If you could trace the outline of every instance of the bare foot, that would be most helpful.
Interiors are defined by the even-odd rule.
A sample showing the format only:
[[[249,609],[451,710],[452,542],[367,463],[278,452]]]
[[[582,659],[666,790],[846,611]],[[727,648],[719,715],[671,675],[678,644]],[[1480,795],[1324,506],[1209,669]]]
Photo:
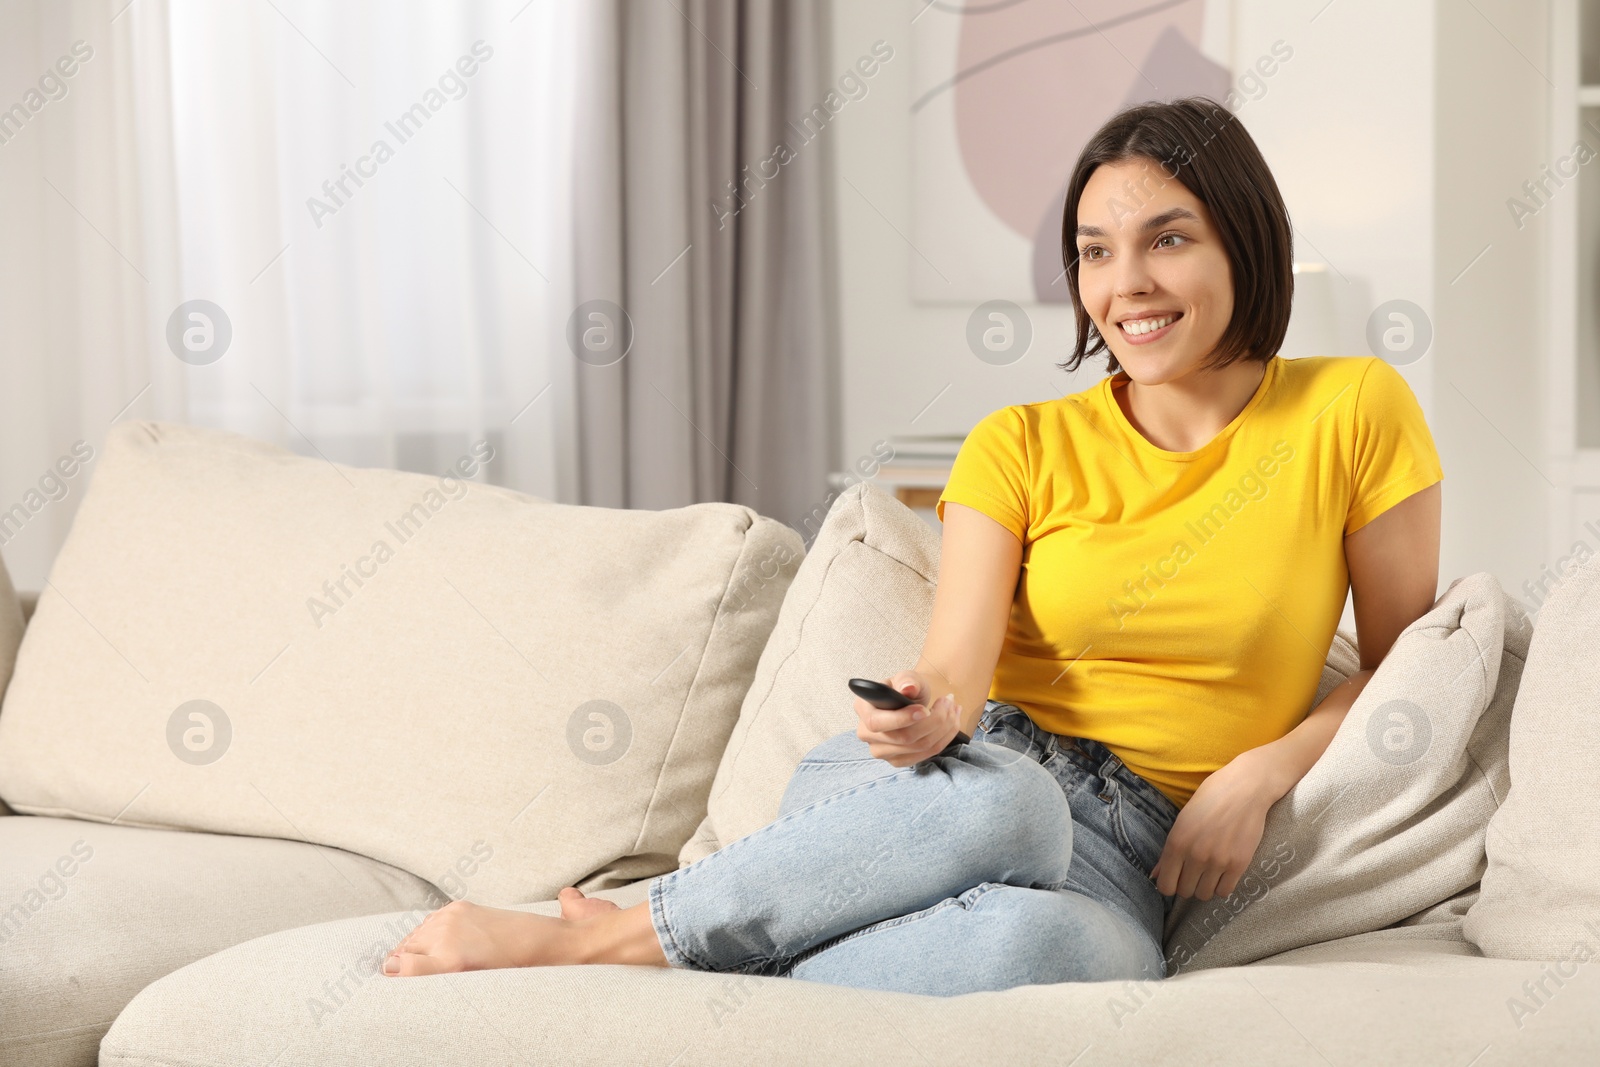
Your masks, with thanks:
[[[624,910],[606,901],[591,901],[574,889],[577,900],[562,899],[563,912],[569,907],[586,908],[592,913],[583,918],[552,917],[513,910],[490,908],[458,899],[430,914],[389,955],[382,968],[385,975],[403,977],[511,967],[614,963],[669,967],[651,921],[648,901]]]
[[[570,886],[559,891],[560,911],[563,918],[570,920],[578,920],[609,912],[621,910],[618,905],[610,901],[587,898],[582,891]]]
[[[429,914],[385,959],[384,974],[401,977],[523,966],[575,964],[583,962],[585,953],[576,921],[484,906],[458,899]]]

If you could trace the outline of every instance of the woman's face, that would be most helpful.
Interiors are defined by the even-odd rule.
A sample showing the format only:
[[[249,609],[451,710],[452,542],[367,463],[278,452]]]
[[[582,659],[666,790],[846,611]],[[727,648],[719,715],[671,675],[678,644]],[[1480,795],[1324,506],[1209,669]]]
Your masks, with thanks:
[[[1207,207],[1176,179],[1168,179],[1157,160],[1135,159],[1121,163],[1100,165],[1089,177],[1078,207],[1079,294],[1086,310],[1123,370],[1140,385],[1153,385],[1183,377],[1198,369],[1216,347],[1233,315],[1233,284],[1229,261]]]

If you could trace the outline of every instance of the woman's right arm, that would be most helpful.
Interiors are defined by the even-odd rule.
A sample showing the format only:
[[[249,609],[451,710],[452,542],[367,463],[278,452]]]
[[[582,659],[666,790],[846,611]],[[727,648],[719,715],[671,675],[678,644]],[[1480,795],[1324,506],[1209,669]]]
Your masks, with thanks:
[[[944,505],[940,568],[931,620],[920,656],[913,670],[898,672],[886,682],[919,702],[895,711],[876,709],[858,697],[855,706],[861,721],[857,736],[869,743],[873,755],[904,767],[938,753],[960,730],[971,736],[982,713],[997,665],[1020,573],[1023,545],[1015,534],[995,520],[974,508],[948,501]],[[933,709],[933,714],[915,723],[910,715],[923,707]],[[954,697],[954,709],[935,705],[948,694]]]

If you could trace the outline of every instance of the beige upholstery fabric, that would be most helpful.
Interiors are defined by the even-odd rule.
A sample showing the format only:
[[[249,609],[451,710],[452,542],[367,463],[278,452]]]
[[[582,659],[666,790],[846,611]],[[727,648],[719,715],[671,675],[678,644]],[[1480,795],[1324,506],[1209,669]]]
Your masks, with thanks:
[[[1595,791],[1600,778],[1600,559],[1592,559],[1558,587],[1541,608],[1510,728],[1510,795],[1488,824],[1487,863],[1480,897],[1466,915],[1464,930],[1486,955],[1525,959],[1600,958],[1600,808]]]
[[[742,506],[717,502],[658,512],[560,505],[458,478],[340,467],[220,431],[155,422],[117,423],[31,624],[0,719],[0,794],[19,812],[314,841],[369,856],[435,882],[460,877],[471,899],[493,905],[552,898],[564,884],[601,889],[667,871],[703,816],[711,779],[803,546],[797,533]]]
[[[1483,959],[1458,938],[1392,930],[1308,949],[1264,964],[1194,973],[1160,982],[1068,983],[946,998],[887,993],[794,980],[627,966],[543,967],[400,979],[377,974],[374,946],[386,944],[388,916],[371,916],[277,934],[229,949],[156,982],[124,1010],[102,1046],[102,1067],[303,1067],[345,1064],[429,1067],[488,1064],[691,1064],[707,1067],[776,1063],[924,1067],[930,1064],[1197,1064],[1215,1067],[1298,1064],[1466,1065],[1493,1046],[1476,1064],[1590,1064],[1600,1038],[1600,983],[1572,983],[1518,1028],[1506,1005],[1535,974],[1525,962]],[[326,983],[348,973],[345,989],[330,991]],[[554,914],[554,903],[523,909]]]
[[[0,556],[0,696],[4,693],[11,677],[17,651],[23,637],[24,621],[19,600],[14,589],[2,556]]]
[[[280,840],[153,830],[61,819],[18,816],[0,820],[0,1062],[10,1067],[94,1067],[100,1039],[124,1005],[148,983],[210,953],[257,936],[334,919],[417,908],[412,923],[447,900],[438,890],[412,875],[348,852]]]
[[[790,777],[805,753],[826,738],[857,726],[847,681],[852,675],[881,679],[915,664],[931,617],[940,550],[939,535],[905,505],[872,484],[862,482],[845,491],[836,500],[790,588],[717,773],[707,816],[679,857],[684,866],[773,821]],[[1335,637],[1315,701],[1360,668],[1352,635],[1340,631]]]
[[[1484,871],[1484,828],[1508,790],[1507,729],[1531,629],[1525,614],[1487,572],[1458,579],[1430,610],[1403,631],[1314,767],[1271,811],[1251,870],[1228,898],[1178,899],[1169,915],[1166,936],[1169,973],[1245,963],[1294,948],[1394,925],[1472,888]]]

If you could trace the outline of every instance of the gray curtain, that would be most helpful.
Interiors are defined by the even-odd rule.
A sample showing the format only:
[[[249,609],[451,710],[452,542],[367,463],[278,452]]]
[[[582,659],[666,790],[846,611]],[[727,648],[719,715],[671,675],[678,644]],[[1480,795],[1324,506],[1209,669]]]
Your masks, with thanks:
[[[581,504],[658,509],[705,501],[733,501],[794,525],[825,498],[836,434],[837,316],[833,305],[828,184],[831,132],[819,107],[827,93],[825,3],[782,0],[587,0],[579,39],[581,79],[576,117],[574,254],[576,301],[610,300],[624,309],[634,328],[632,347],[611,365],[576,363]]]

